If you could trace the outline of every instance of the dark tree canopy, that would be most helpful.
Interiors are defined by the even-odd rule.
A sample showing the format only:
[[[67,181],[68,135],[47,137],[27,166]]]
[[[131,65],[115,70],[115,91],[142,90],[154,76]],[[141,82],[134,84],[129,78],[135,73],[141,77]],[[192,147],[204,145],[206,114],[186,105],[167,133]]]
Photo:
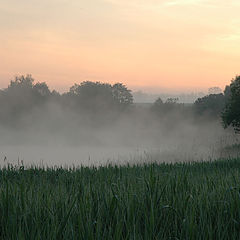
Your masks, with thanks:
[[[79,107],[83,108],[86,110],[90,110],[95,112],[110,108],[113,101],[113,99],[111,89],[111,85],[109,84],[105,84],[98,82],[85,81],[80,84],[76,84],[70,88],[69,94],[70,98],[71,96],[75,102],[78,106]]]
[[[22,76],[17,76],[12,80],[10,82],[9,86],[5,89],[1,90],[0,95],[0,120],[9,123],[18,121],[22,117],[29,113],[37,107],[43,106],[51,96],[51,92],[48,87],[46,83],[38,83],[34,84],[34,80],[31,75]]]
[[[44,97],[49,97],[51,94],[51,92],[48,87],[46,83],[44,82],[40,83],[36,83],[33,87],[33,90],[35,93],[36,94],[39,96]]]
[[[204,114],[202,113],[208,114],[214,116],[219,116],[221,113],[225,105],[225,96],[221,93],[219,94],[211,94],[206,96],[202,98],[198,98],[195,102],[194,104],[194,108],[197,114]]]
[[[228,126],[232,126],[235,130],[236,132],[240,132],[240,76],[236,76],[235,79],[233,79],[229,87],[224,90],[228,92],[228,100],[225,108],[222,114],[222,118],[224,126],[226,129]]]
[[[34,86],[33,85],[34,80],[30,74],[29,74],[25,76],[24,75],[18,76],[16,76],[14,80],[11,80],[9,86],[8,85],[8,90],[17,89],[30,89]]]
[[[85,81],[80,84],[76,84],[69,89],[71,90],[67,94],[68,98],[70,98],[81,108],[87,109],[94,112],[98,111],[102,112],[103,110],[112,109],[125,108],[133,103],[133,98],[130,90],[128,90],[126,86],[121,83],[117,83],[112,86],[111,84],[97,82]]]
[[[156,113],[162,113],[162,112],[164,109],[164,103],[163,101],[160,97],[156,99],[152,106],[151,110]]]
[[[116,103],[120,106],[124,107],[128,106],[133,103],[133,97],[131,93],[131,90],[127,89],[127,87],[121,83],[117,83],[112,86],[112,91],[113,97]]]
[[[54,90],[50,92],[48,85],[44,82],[39,82],[35,83],[31,75],[22,76],[17,76],[12,80],[10,82],[9,86],[5,89],[0,90],[0,122],[8,123],[12,122],[15,123],[24,116],[31,115],[35,109],[42,114],[47,113],[49,107],[54,105],[48,105],[48,103],[53,103],[64,110],[70,110],[82,116],[88,113],[101,116],[108,115],[108,119],[111,113],[119,113],[133,103],[133,97],[130,90],[120,82],[113,85],[106,83],[87,81],[81,82],[83,83],[73,85],[67,93],[61,94]]]
[[[171,111],[175,111],[177,112],[182,108],[183,104],[179,103],[178,102],[178,98],[167,98],[167,99],[164,103],[160,96],[153,104],[152,109],[154,112],[160,114],[160,115]]]
[[[154,102],[154,106],[157,107],[162,107],[164,104],[163,100],[159,97],[160,98],[156,98],[158,99]]]
[[[137,105],[130,107],[133,103],[133,97],[131,91],[124,84],[120,83],[111,84],[99,82],[85,81],[78,84],[74,84],[67,93],[60,94],[56,90],[51,91],[45,82],[35,82],[31,75],[21,76],[16,76],[10,83],[6,89],[0,90],[0,123],[15,123],[28,115],[28,119],[32,119],[36,116],[51,114],[51,110],[56,107],[65,114],[69,114],[75,119],[82,121],[89,121],[89,119],[94,119],[97,121],[107,122],[118,118],[123,112],[127,113],[138,111],[146,108],[146,105],[140,109]],[[218,117],[222,114],[222,118],[225,127],[232,126],[239,131],[240,127],[240,76],[237,76],[232,82],[230,86],[226,86],[223,94],[211,94],[202,98],[197,99],[193,105],[187,106],[178,102],[178,98],[168,98],[164,103],[160,97],[151,105],[145,113],[149,114],[153,113],[162,120],[171,114],[173,120],[178,113],[184,117],[188,114],[195,116],[200,115]],[[217,88],[212,88],[211,91],[216,92],[220,90]]]
[[[226,99],[226,103],[228,101],[231,95],[231,92],[230,87],[228,84],[225,88],[224,93]]]
[[[168,98],[165,103],[168,105],[176,105],[179,100],[178,98]]]

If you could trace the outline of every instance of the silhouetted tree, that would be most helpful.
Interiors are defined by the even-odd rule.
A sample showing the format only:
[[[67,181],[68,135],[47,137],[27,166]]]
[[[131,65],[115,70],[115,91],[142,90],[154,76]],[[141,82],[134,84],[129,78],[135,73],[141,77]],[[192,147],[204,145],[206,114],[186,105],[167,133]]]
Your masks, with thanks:
[[[45,97],[49,97],[51,94],[51,92],[48,87],[46,83],[44,82],[40,83],[36,83],[33,87],[33,90],[36,91],[34,92],[40,96]]]
[[[121,83],[117,83],[112,86],[112,91],[113,97],[115,101],[120,107],[124,108],[132,104],[133,102],[133,97],[131,93],[131,89],[130,91],[126,86]]]
[[[229,87],[228,89],[228,87],[225,89],[227,93],[228,97],[228,100],[225,108],[222,114],[222,118],[224,126],[226,129],[228,126],[232,126],[235,130],[236,132],[240,132],[240,76],[236,76],[235,79],[233,79]]]
[[[120,108],[124,108],[128,106],[133,103],[133,98],[130,90],[128,90],[126,86],[121,83],[117,83],[113,85],[113,86],[107,83],[93,82],[89,81],[85,81],[80,84],[76,84],[70,88],[70,92],[64,95],[66,101],[71,102],[71,105],[77,107],[77,106],[86,110],[97,113],[97,112],[101,112],[104,110],[111,110],[115,109],[116,110]]]
[[[204,114],[202,113],[208,114],[212,116],[219,116],[221,113],[225,105],[225,98],[223,94],[221,93],[219,94],[211,94],[206,96],[202,98],[199,98],[195,101],[194,106],[195,111],[199,114]]]
[[[94,112],[98,112],[112,107],[114,100],[112,94],[112,88],[110,84],[108,84],[97,82],[85,81],[80,84],[76,84],[70,88],[69,94],[68,94],[75,102],[78,106],[86,110]]]
[[[158,98],[157,99],[154,103],[154,106],[158,107],[162,107],[164,103],[163,102],[161,98],[160,97]]]
[[[34,86],[33,85],[34,80],[30,74],[25,75],[27,76],[22,75],[18,76],[16,76],[14,80],[11,80],[9,86],[8,85],[8,90],[17,89],[21,88],[22,89],[30,89]]]
[[[179,103],[178,102],[178,98],[168,98],[164,103],[161,98],[159,98],[153,103],[152,110],[155,112],[159,114],[168,113],[171,111],[179,112],[179,110],[181,110],[184,105],[185,104]]]
[[[47,101],[51,95],[51,93],[46,83],[36,83],[34,86],[34,80],[31,75],[21,76],[17,76],[12,80],[10,82],[9,86],[5,89],[0,92],[0,120],[3,122],[9,122],[9,123],[18,121],[20,117],[27,113],[28,113],[36,107],[42,105],[47,102]]]
[[[225,95],[226,103],[228,101],[231,95],[231,92],[230,87],[228,84],[225,88],[224,93],[224,97]]]
[[[1,117],[8,118],[9,116],[9,119],[13,120],[18,117],[22,114],[26,113],[34,104],[32,100],[33,100],[33,84],[34,80],[31,75],[28,75],[24,76],[16,76],[14,80],[11,80],[9,85],[5,90],[4,88],[3,101],[0,106],[4,108],[4,112],[1,112]]]
[[[172,105],[176,105],[179,100],[178,98],[168,98],[165,103],[165,104]]]
[[[163,111],[164,107],[164,103],[160,97],[158,98],[157,98],[155,102],[153,104],[151,109],[153,109],[151,110],[157,113],[159,113]]]

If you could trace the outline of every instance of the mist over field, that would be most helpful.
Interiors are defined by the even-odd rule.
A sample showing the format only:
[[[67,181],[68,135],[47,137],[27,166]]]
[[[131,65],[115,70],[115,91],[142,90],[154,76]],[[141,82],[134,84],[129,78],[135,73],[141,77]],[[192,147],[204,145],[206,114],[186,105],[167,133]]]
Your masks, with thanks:
[[[164,101],[160,97],[150,104],[135,104],[130,90],[121,83],[112,84],[86,81],[71,87],[69,92],[61,94],[55,91],[50,91],[46,83],[35,83],[31,75],[19,76],[12,80],[7,88],[0,91],[0,152],[1,164],[11,164],[38,165],[88,165],[104,165],[108,163],[121,164],[134,164],[152,162],[166,162],[199,161],[211,160],[236,154],[234,151],[229,151],[228,147],[238,143],[238,137],[231,128],[224,130],[220,115],[229,94],[226,88],[224,93],[211,94],[205,97],[197,99],[194,104],[188,104],[178,103],[178,98],[170,98]]]
[[[139,109],[133,108],[132,112],[125,113],[112,120],[106,119],[106,117],[97,119],[96,116],[82,116],[70,111],[66,112],[58,106],[49,104],[43,112],[36,110],[29,116],[24,116],[21,120],[23,127],[19,128],[6,127],[2,125],[0,129],[1,162],[6,157],[8,162],[15,163],[19,160],[23,160],[25,164],[70,165],[72,164],[77,165],[103,165],[109,162],[119,164],[128,162],[130,163],[141,163],[151,161],[163,162],[186,161],[197,161],[213,159],[221,157],[227,154],[224,150],[226,146],[237,142],[238,138],[231,130],[223,130],[220,120],[204,118],[197,121],[191,115],[185,116],[174,112],[168,113],[160,120],[155,116],[151,114],[149,109]]]

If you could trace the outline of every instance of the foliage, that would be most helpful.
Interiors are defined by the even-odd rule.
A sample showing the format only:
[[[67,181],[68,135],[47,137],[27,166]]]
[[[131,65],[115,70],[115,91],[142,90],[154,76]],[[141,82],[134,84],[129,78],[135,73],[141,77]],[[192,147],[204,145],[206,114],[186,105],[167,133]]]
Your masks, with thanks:
[[[54,90],[50,92],[49,88],[45,82],[39,83],[40,82],[35,83],[31,75],[27,75],[25,76],[16,76],[14,80],[12,80],[7,88],[0,91],[0,123],[4,123],[16,125],[19,120],[27,115],[31,115],[33,111],[40,110],[43,114],[48,105],[54,103],[66,110],[70,109],[74,112],[83,114],[93,113],[96,115],[107,115],[111,112],[120,112],[125,109],[133,103],[133,98],[130,90],[126,86],[121,83],[117,83],[113,85],[105,83],[87,81],[73,85],[67,93],[61,94]]]
[[[112,86],[112,94],[115,101],[119,106],[125,107],[131,105],[133,102],[133,97],[131,93],[131,90],[127,89],[127,87],[123,84],[121,83],[117,83]]]
[[[38,83],[34,84],[34,80],[30,74],[25,76],[16,76],[14,80],[11,81],[8,87],[0,92],[0,120],[7,123],[14,122],[18,120],[27,113],[30,113],[34,109],[43,105],[50,99],[51,93],[46,83]]]
[[[226,98],[226,102],[227,101],[230,99],[231,93],[230,86],[228,85],[225,87],[224,94]]]
[[[222,114],[222,118],[223,122],[225,128],[229,126],[231,126],[236,130],[234,131],[239,132],[240,130],[240,76],[236,76],[235,79],[233,79],[229,87],[224,91],[228,92],[228,96],[229,96],[227,104]]]
[[[162,114],[167,113],[171,111],[175,111],[176,112],[180,110],[181,110],[184,105],[185,104],[182,104],[178,103],[178,98],[168,98],[165,102],[159,97],[153,104],[152,109],[155,113]]]
[[[239,199],[240,185],[240,159],[232,159],[213,162],[166,164],[148,164],[140,166],[110,166],[95,168],[86,167],[66,169],[56,167],[43,169],[34,167],[25,170],[23,166],[8,166],[0,170],[0,239],[7,239],[103,239],[200,239],[239,239],[240,203]]]
[[[225,105],[225,100],[226,102],[225,96],[221,93],[219,94],[211,94],[206,96],[202,98],[198,98],[195,102],[194,104],[194,108],[197,114],[201,114],[205,113],[214,116],[219,116],[221,113]]]
[[[7,88],[0,91],[0,123],[17,125],[17,122],[26,116],[33,115],[33,110],[43,114],[48,110],[47,107],[53,103],[57,105],[58,109],[63,109],[64,112],[73,113],[77,117],[81,115],[88,119],[94,119],[101,120],[107,124],[108,120],[117,119],[124,110],[131,110],[134,114],[133,108],[128,107],[133,104],[133,97],[131,91],[124,84],[120,83],[111,84],[98,82],[86,81],[73,85],[68,92],[61,94],[54,90],[51,91],[45,82],[40,83],[36,83],[30,74],[25,76],[17,76],[12,80]],[[223,94],[211,94],[201,98],[198,98],[192,106],[179,103],[177,98],[168,98],[164,103],[160,97],[154,103],[147,108],[152,111],[147,111],[146,106],[139,111],[145,111],[145,115],[154,113],[161,117],[167,116],[174,121],[175,115],[179,114],[183,116],[187,115],[206,116],[219,117],[223,111],[222,117],[225,127],[232,125],[237,132],[240,128],[239,121],[240,121],[239,104],[239,76],[232,82],[230,86],[226,86]],[[216,92],[220,89],[216,87],[209,89],[210,92]],[[225,109],[226,101],[228,103]]]
[[[159,97],[160,98],[157,98],[155,102],[154,102],[152,106],[152,110],[155,112],[162,112],[164,109],[164,104],[163,100]]]
[[[128,90],[126,86],[121,83],[117,83],[112,86],[111,84],[97,82],[85,81],[80,84],[76,84],[70,88],[68,96],[75,98],[76,102],[79,106],[84,108],[95,112],[98,111],[102,112],[104,110],[108,109],[125,108],[133,103],[133,98],[130,90]]]
[[[95,82],[85,81],[80,84],[76,84],[70,88],[70,92],[69,90],[70,95],[69,96],[74,98],[77,105],[87,110],[90,110],[94,112],[99,110],[100,111],[105,110],[112,107],[113,102],[113,98],[110,84],[101,83],[99,82]]]

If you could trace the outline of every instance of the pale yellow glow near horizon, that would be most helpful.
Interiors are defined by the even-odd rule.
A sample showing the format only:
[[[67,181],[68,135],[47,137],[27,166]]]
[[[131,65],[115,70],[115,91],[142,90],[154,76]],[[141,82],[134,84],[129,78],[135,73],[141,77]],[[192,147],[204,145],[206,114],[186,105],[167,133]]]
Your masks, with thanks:
[[[0,0],[0,88],[6,87],[10,79],[17,74],[31,73],[37,81],[46,81],[51,88],[67,90],[72,84],[87,80],[110,82],[122,82],[135,89],[151,89],[155,91],[165,89],[177,91],[195,91],[214,86],[225,87],[235,75],[240,74],[240,0],[234,0],[95,0],[44,0],[40,1],[36,0]]]

